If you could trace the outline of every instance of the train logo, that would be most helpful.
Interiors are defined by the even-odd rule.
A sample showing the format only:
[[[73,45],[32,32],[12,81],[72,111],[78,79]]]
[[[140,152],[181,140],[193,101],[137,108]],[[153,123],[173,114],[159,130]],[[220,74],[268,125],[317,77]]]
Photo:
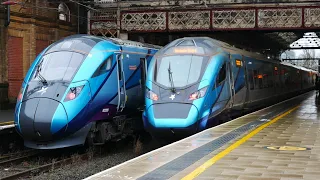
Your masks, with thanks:
[[[173,94],[169,97],[172,101],[175,97],[175,94]]]
[[[42,96],[45,92],[46,94],[46,92],[48,88],[49,87],[42,87],[41,90],[37,91],[40,93],[41,93]]]

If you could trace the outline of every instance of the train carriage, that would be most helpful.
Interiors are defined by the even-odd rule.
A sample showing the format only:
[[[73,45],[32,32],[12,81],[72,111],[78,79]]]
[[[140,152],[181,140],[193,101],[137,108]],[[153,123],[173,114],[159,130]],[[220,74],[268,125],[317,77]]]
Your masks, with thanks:
[[[216,116],[225,114],[233,116],[248,110],[257,108],[300,94],[313,88],[315,83],[314,79],[317,72],[308,69],[277,61],[270,60],[261,54],[249,52],[233,47],[229,44],[206,37],[188,37],[175,40],[157,52],[150,63],[147,79],[146,87],[147,95],[145,99],[146,106],[143,116],[144,127],[155,137],[165,138],[180,134],[185,135],[190,135],[209,127],[217,123]]]

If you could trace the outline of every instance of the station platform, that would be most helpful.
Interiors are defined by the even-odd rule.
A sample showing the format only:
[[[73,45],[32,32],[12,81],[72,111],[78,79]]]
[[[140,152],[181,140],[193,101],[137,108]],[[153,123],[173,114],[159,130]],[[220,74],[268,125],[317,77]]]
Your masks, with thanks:
[[[86,178],[85,180],[100,180],[104,179],[113,180],[131,180],[135,179],[142,180],[152,179],[156,180],[173,179],[180,179],[184,180],[197,179],[203,180],[214,179],[243,179],[247,180],[256,179],[280,180],[289,179],[319,179],[320,175],[320,107],[316,103],[316,92],[312,91],[280,103],[233,120],[218,126],[208,129],[197,134],[158,149]]]
[[[0,131],[6,129],[15,127],[14,126],[14,109],[10,109],[8,110],[0,110]]]

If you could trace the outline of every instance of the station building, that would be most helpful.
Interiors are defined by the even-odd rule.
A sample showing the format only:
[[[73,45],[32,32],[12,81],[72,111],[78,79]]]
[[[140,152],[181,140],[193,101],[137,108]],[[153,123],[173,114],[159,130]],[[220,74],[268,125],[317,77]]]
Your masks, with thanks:
[[[9,103],[14,105],[16,97],[19,92],[24,77],[35,58],[43,49],[53,42],[70,35],[78,33],[86,32],[85,19],[80,17],[85,17],[83,8],[74,3],[64,3],[52,1],[40,0],[33,0],[26,2],[19,0],[17,4],[5,5],[0,5],[0,51],[1,54],[0,59],[0,107],[6,108]],[[8,19],[8,9],[11,12]]]

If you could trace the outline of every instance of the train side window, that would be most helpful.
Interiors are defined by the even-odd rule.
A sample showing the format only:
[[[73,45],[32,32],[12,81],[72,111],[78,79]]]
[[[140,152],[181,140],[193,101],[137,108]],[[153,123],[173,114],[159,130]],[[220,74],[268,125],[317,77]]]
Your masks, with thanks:
[[[92,78],[99,76],[105,73],[111,69],[112,65],[112,56],[111,56],[107,58],[96,70],[92,76]]]
[[[255,89],[258,89],[258,71],[257,70],[253,70],[254,84]]]
[[[216,79],[216,84],[217,86],[222,82],[225,80],[226,76],[226,64],[224,64],[220,70],[218,75]]]
[[[118,65],[118,78],[121,82],[122,78],[122,67],[121,62],[122,64],[120,57],[117,59],[118,63],[117,61]]]
[[[250,90],[254,90],[254,79],[253,70],[249,69],[248,74],[249,82]]]
[[[110,55],[109,59],[108,57],[106,61],[105,59],[105,61],[102,65],[99,70],[99,74],[102,74],[110,70],[112,65],[112,59]]]

